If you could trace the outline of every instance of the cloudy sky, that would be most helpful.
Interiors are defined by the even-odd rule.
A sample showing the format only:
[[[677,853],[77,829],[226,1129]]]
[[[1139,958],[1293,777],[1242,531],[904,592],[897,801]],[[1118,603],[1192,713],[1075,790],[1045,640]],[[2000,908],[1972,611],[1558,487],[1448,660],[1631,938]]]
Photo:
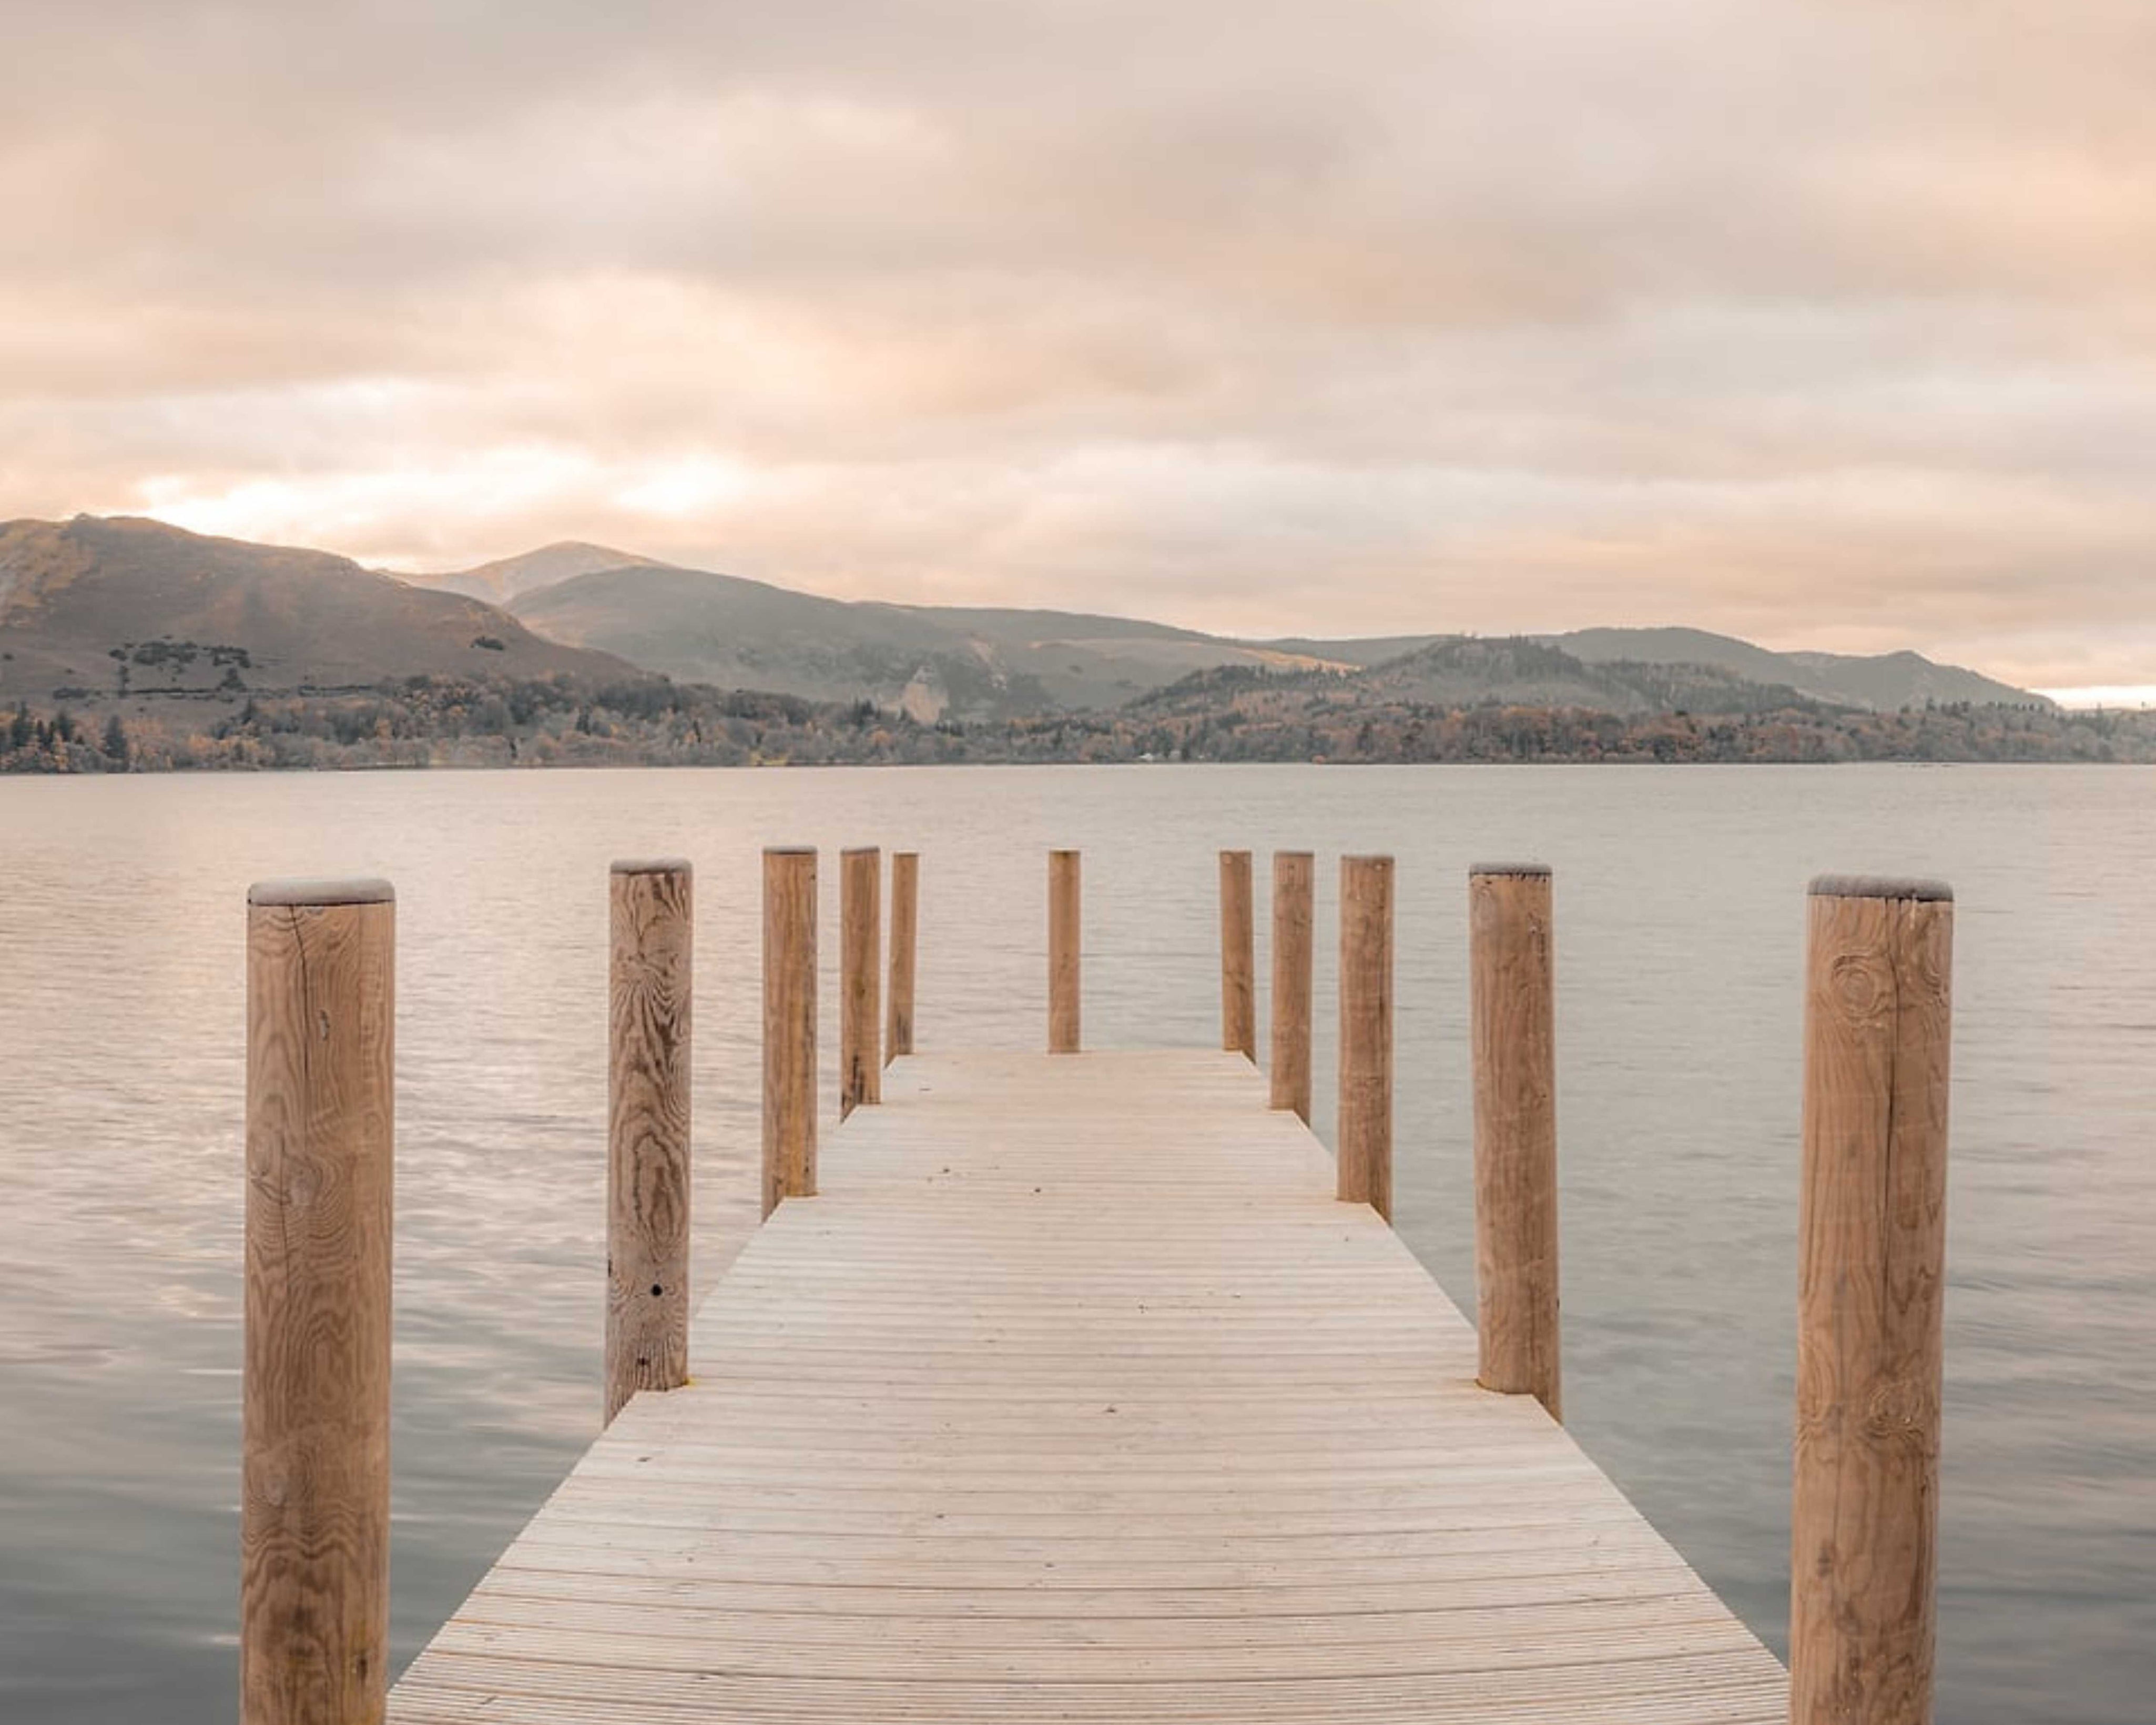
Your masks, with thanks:
[[[0,0],[10,73],[0,110],[0,516],[138,511],[204,530],[324,546],[388,566],[451,567],[572,536],[843,596],[1089,606],[1239,632],[1537,629],[1684,621],[1786,647],[1924,650],[2045,688],[2156,685],[2156,13],[2147,0],[645,0],[281,1]]]

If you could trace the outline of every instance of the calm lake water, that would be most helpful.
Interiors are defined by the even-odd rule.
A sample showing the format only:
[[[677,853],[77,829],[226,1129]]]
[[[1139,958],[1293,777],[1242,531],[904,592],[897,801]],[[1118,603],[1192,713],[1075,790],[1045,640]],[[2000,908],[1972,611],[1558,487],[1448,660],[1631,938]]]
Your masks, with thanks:
[[[2156,1702],[2156,773],[2122,768],[1185,768],[637,772],[0,781],[0,1718],[59,1722],[227,1719],[234,1714],[244,888],[271,875],[382,873],[397,883],[400,938],[393,1631],[401,1668],[595,1435],[601,1312],[607,863],[613,855],[681,852],[697,865],[697,1271],[707,1286],[751,1224],[757,1153],[757,850],[766,843],[875,844],[921,851],[921,1045],[1034,1045],[1043,1031],[1043,850],[1065,843],[1086,850],[1086,1033],[1094,1044],[1209,1042],[1217,1035],[1215,850],[1301,847],[1320,852],[1319,1129],[1329,1137],[1333,855],[1380,849],[1399,856],[1399,1225],[1455,1300],[1472,1300],[1463,873],[1482,856],[1544,859],[1557,868],[1567,1414],[1584,1445],[1778,1651],[1785,1630],[1804,885],[1821,870],[1938,873],[1958,888],[1939,1718],[1948,1724],[2147,1725]],[[826,940],[824,1050],[833,1060],[835,940]],[[836,931],[835,856],[826,855],[824,927]]]

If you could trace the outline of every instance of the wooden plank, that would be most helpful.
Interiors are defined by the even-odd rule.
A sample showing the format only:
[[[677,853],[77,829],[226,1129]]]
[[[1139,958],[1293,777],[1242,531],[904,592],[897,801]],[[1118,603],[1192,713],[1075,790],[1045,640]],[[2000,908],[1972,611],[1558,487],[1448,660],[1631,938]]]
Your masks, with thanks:
[[[901,1057],[886,1073],[884,1106],[856,1111],[824,1147],[819,1196],[782,1205],[696,1314],[689,1387],[632,1401],[396,1688],[390,1717],[403,1724],[842,1721],[1526,1721],[1781,1725],[1785,1674],[1534,1400],[1476,1387],[1476,1335],[1373,1209],[1337,1202],[1331,1159],[1240,1053],[1152,1051],[1059,1057],[1019,1054]]]

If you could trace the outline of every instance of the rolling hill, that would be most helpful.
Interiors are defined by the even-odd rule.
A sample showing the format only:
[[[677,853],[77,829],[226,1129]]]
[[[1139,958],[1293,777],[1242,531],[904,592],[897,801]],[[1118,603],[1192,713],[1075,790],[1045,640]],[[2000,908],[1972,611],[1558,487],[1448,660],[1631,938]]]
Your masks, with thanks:
[[[1204,697],[1209,674],[1311,677],[1354,701],[1458,706],[1503,702],[1636,715],[1651,711],[1758,712],[1799,701],[1885,712],[1929,701],[2048,705],[2005,684],[1908,652],[1870,657],[1769,651],[1736,639],[1687,629],[1599,629],[1551,636],[1495,639],[1444,635],[1244,641],[1137,619],[1049,610],[849,603],[571,541],[450,575],[400,578],[324,552],[206,537],[143,519],[79,517],[64,523],[20,521],[0,526],[0,698],[100,700],[359,685],[417,675],[607,679],[642,671],[692,682],[902,711],[917,721],[988,721],[1119,710],[1170,688],[1180,701]],[[505,594],[499,607],[463,589]]]
[[[641,562],[524,589],[508,607],[541,634],[607,651],[677,679],[775,691],[817,699],[869,701],[921,720],[1002,718],[1044,712],[1109,711],[1196,672],[1219,668],[1370,670],[1461,639],[1446,634],[1247,641],[1135,619],[1039,610],[920,606],[832,600],[740,578]],[[1690,687],[1726,706],[1737,683],[1848,707],[1886,712],[1930,701],[2049,706],[2046,698],[1911,652],[1872,656],[1775,652],[1705,630],[1672,629],[1596,629],[1517,639],[1558,649],[1581,666],[1665,666],[1670,699],[1681,705]],[[1629,712],[1645,683],[1634,675],[1625,691],[1565,683],[1573,696]],[[1465,693],[1476,687],[1470,655],[1450,665],[1446,687]]]
[[[583,542],[560,542],[463,571],[420,576],[398,575],[397,578],[461,594],[495,605],[504,605],[528,591],[600,571],[633,567],[662,568],[669,567],[660,561]]]
[[[1707,664],[1614,660],[1591,664],[1564,648],[1529,638],[1465,637],[1440,639],[1342,678],[1358,703],[1406,702],[1448,707],[1496,704],[1521,706],[1571,708],[1631,716],[1652,713],[1748,713],[1805,704],[1807,699],[1786,684],[1755,680]]]
[[[919,607],[825,599],[738,577],[642,564],[586,573],[521,594],[510,607],[530,627],[556,639],[604,650],[675,679],[778,691],[818,700],[868,701],[927,722],[942,718],[1003,718],[1046,711],[1106,709],[1197,670],[1222,665],[1302,668],[1317,661],[1272,649],[1133,619],[1032,610]]]
[[[1618,661],[1710,666],[1756,682],[1782,683],[1813,699],[1872,711],[1889,711],[1933,701],[2050,706],[2045,698],[1963,668],[1936,664],[1910,650],[1870,657],[1816,652],[1774,653],[1738,639],[1689,628],[1629,629],[1600,628],[1540,638],[1589,665]]]
[[[80,516],[64,523],[22,520],[0,524],[0,698],[114,699],[366,685],[419,674],[618,676],[634,673],[624,661],[541,637],[505,612],[469,598],[406,583],[328,553],[198,536],[151,520]]]

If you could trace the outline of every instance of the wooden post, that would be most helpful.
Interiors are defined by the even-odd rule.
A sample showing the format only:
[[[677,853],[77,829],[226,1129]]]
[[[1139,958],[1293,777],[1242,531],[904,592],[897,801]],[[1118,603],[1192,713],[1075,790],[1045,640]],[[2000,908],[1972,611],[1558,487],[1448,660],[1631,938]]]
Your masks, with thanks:
[[[1348,856],[1342,860],[1340,924],[1339,1012],[1340,1018],[1337,1196],[1342,1202],[1368,1203],[1389,1221],[1391,1214],[1393,1098],[1393,859],[1389,856]]]
[[[393,1141],[394,901],[386,881],[258,884],[248,894],[244,1353],[240,1647],[243,1725],[378,1725],[384,1713],[387,1678]]]
[[[763,852],[763,1014],[762,1212],[767,1218],[784,1198],[812,1196],[816,1193],[817,853],[813,848],[769,848]]]
[[[1806,1011],[1790,1651],[1792,1725],[1929,1725],[1933,1671],[1953,911],[1951,890],[1938,883],[1823,877],[1810,886]]]
[[[915,975],[917,931],[918,854],[896,851],[891,860],[889,974],[885,1063],[900,1056],[914,1053]]]
[[[1553,1418],[1562,1419],[1551,875],[1546,866],[1485,865],[1471,869],[1469,881],[1479,1381],[1486,1389],[1536,1395]]]
[[[603,1361],[603,1422],[608,1424],[637,1391],[678,1389],[687,1378],[690,1222],[690,1065],[693,924],[691,866],[685,860],[615,861],[610,873],[609,1080],[607,1292]]]
[[[1253,880],[1251,852],[1224,850],[1219,853],[1222,1050],[1240,1052],[1255,1063],[1256,1035],[1255,1023]]]
[[[1270,1103],[1274,1109],[1291,1109],[1307,1125],[1312,1106],[1312,1018],[1314,862],[1309,852],[1276,852],[1273,860],[1272,912],[1273,916]]]
[[[1075,850],[1051,850],[1049,860],[1049,1052],[1076,1054],[1081,1048],[1081,897],[1080,853]]]
[[[841,856],[841,1024],[839,1119],[846,1119],[857,1106],[880,1102],[879,965],[881,945],[880,912],[881,853],[876,847],[845,849]]]

